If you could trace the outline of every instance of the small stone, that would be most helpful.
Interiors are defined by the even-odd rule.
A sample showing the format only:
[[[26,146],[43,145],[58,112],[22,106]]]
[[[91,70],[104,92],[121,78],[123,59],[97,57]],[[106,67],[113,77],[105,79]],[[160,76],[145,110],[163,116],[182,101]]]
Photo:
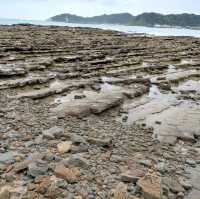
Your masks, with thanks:
[[[14,162],[15,160],[12,152],[8,152],[4,153],[0,153],[0,163],[3,164],[9,164]]]
[[[58,163],[60,164],[57,164],[54,171],[56,175],[57,176],[66,180],[68,181],[66,182],[73,183],[74,183],[78,181],[78,177],[80,174],[79,170],[76,168],[74,168],[70,169],[65,167],[64,164]]]
[[[42,161],[38,161],[34,162],[33,161],[30,165],[29,163],[28,170],[28,174],[32,176],[33,177],[37,177],[41,175],[45,175],[48,170],[48,164],[47,166],[46,162]]]
[[[181,192],[177,194],[176,199],[184,199],[184,194],[185,193]]]
[[[31,154],[30,154],[27,159],[33,161],[42,160],[45,156],[46,155],[42,153],[38,153],[36,152]]]
[[[166,172],[167,172],[167,167],[166,163],[162,162],[159,162],[156,166],[157,171],[158,171],[163,174]]]
[[[112,155],[110,159],[110,161],[117,163],[126,161],[126,158],[118,155]]]
[[[44,136],[40,135],[36,137],[34,142],[36,143],[34,144],[40,145],[38,144],[42,144],[44,140],[43,141],[43,137]]]
[[[73,153],[81,153],[88,152],[88,148],[89,149],[88,145],[81,143],[81,144],[77,146],[75,145],[72,146],[71,151]]]
[[[124,173],[121,174],[121,181],[126,182],[132,183],[136,183],[142,176],[143,178],[145,174],[144,173],[142,170],[134,170],[132,171],[128,171]]]
[[[191,159],[186,159],[186,164],[190,165],[191,166],[196,166],[196,161],[195,161]]]
[[[57,145],[58,152],[61,153],[66,153],[70,151],[71,150],[72,142],[70,141],[65,141],[67,142],[62,142]]]
[[[70,167],[71,166],[83,168],[88,168],[89,166],[88,160],[84,159],[86,158],[81,157],[81,155],[77,154],[72,155],[69,159],[65,160],[64,159],[64,163],[65,165]]]
[[[83,197],[81,196],[75,196],[74,199],[83,199]]]
[[[163,123],[160,121],[155,121],[155,123],[160,125],[161,124]]]
[[[128,116],[126,115],[122,117],[122,122],[124,122],[124,123],[128,121]]]
[[[47,130],[45,130],[42,132],[44,137],[45,138],[49,139],[60,138],[64,133],[64,128],[56,126],[54,127],[53,127]]]
[[[74,99],[82,99],[86,97],[84,94],[76,94],[75,96],[74,94]]]
[[[72,134],[70,137],[73,144],[81,144],[81,143],[85,144],[86,142],[86,140],[81,136],[76,134]]]
[[[30,147],[34,145],[35,143],[33,141],[29,141],[25,143],[25,147]]]
[[[144,160],[139,160],[138,163],[142,165],[147,167],[151,167],[152,165],[151,161],[146,159]]]
[[[13,171],[17,173],[22,171],[28,168],[28,167],[31,162],[30,160],[25,160],[22,162],[18,163],[14,165],[14,167]]]
[[[88,141],[91,145],[92,144],[102,147],[106,147],[110,146],[112,142],[110,138],[103,139],[89,138]]]

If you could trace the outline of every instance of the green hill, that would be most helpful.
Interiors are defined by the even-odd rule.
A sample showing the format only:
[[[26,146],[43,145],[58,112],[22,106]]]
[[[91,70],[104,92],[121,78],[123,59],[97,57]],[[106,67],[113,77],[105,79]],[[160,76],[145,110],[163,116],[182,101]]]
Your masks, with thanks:
[[[128,13],[119,13],[121,14],[100,15],[101,16],[87,17],[83,17],[75,15],[67,14],[62,14],[54,16],[50,18],[51,21],[60,22],[77,23],[81,23],[88,24],[86,23],[105,24],[118,24],[129,25],[150,26],[160,25],[163,26],[171,26],[192,27],[200,27],[200,15],[190,14],[173,14],[165,15],[157,13],[144,13],[137,16],[134,16]]]

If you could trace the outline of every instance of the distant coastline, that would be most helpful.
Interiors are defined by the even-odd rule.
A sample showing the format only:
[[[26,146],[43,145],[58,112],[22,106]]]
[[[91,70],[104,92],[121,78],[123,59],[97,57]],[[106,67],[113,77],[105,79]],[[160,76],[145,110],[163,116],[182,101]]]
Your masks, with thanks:
[[[106,15],[106,14],[98,16],[90,17],[84,17],[76,15],[74,15],[66,13],[67,14],[60,14],[49,18],[48,21],[59,22],[70,23],[91,24],[116,24],[121,25],[136,26],[157,27],[166,28],[164,27],[170,28],[168,27],[179,28],[200,29],[200,15],[190,14],[185,13],[183,14],[173,14],[165,15],[157,13],[144,13],[140,15],[134,16],[129,13],[123,13]]]

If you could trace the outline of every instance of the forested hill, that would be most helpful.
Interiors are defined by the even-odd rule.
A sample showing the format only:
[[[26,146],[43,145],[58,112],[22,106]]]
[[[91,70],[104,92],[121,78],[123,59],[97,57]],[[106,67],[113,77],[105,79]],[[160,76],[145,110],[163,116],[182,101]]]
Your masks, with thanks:
[[[160,25],[163,26],[172,26],[193,27],[200,27],[200,15],[190,14],[172,14],[166,15],[155,13],[145,13],[135,16],[132,15],[128,13],[119,13],[121,14],[100,15],[101,16],[87,17],[83,17],[75,15],[69,14],[62,14],[54,16],[49,19],[52,21],[59,22],[78,23],[82,23],[87,24],[85,23],[105,24],[118,24],[129,25],[150,26]]]

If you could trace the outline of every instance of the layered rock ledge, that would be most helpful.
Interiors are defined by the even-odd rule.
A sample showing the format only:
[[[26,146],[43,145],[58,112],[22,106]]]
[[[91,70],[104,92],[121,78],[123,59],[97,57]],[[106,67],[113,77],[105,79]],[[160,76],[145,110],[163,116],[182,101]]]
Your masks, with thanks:
[[[200,66],[200,39],[189,37],[155,37],[126,34],[118,32],[86,28],[52,27],[26,25],[15,25],[11,26],[0,26],[0,174],[0,199],[41,199],[45,198],[60,199],[186,199],[198,199],[200,195]]]

